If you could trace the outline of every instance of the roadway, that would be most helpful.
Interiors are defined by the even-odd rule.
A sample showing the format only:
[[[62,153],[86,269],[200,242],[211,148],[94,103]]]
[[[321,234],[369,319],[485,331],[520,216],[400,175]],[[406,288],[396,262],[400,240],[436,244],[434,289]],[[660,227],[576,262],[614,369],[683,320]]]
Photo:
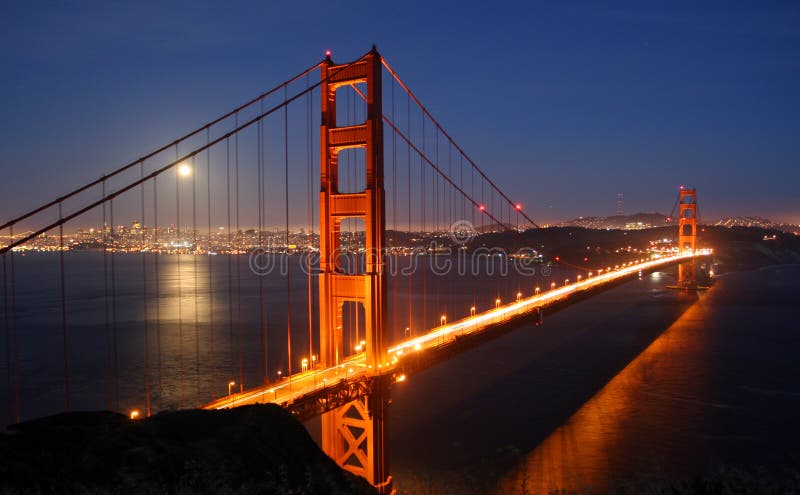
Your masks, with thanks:
[[[406,340],[388,348],[389,360],[381,366],[380,374],[394,373],[402,362],[404,355],[443,347],[453,343],[457,338],[489,331],[493,328],[530,314],[578,294],[617,282],[636,273],[654,270],[696,257],[709,255],[711,250],[698,250],[694,253],[676,254],[648,260],[639,260],[620,266],[590,272],[584,277],[578,277],[575,281],[552,282],[550,287],[536,288],[534,296],[520,297],[514,302],[502,304],[498,300],[495,308],[436,327],[423,335]],[[221,409],[259,403],[272,403],[288,405],[300,399],[347,380],[359,380],[374,374],[367,366],[364,352],[352,356],[336,366],[323,368],[312,368],[285,378],[278,382],[229,395],[202,406],[205,409]],[[399,374],[394,379],[400,381],[405,380],[405,375]]]

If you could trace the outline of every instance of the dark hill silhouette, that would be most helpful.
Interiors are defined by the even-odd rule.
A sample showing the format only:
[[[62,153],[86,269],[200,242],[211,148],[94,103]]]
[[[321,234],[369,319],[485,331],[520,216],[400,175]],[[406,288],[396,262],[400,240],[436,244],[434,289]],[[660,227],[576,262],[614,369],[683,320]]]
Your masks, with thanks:
[[[221,411],[189,410],[161,413],[151,417],[134,421],[114,412],[82,412],[64,413],[14,425],[0,437],[0,485],[2,493],[149,493],[282,494],[371,494],[378,493],[366,481],[341,469],[318,448],[303,426],[282,408],[272,405],[256,405]]]

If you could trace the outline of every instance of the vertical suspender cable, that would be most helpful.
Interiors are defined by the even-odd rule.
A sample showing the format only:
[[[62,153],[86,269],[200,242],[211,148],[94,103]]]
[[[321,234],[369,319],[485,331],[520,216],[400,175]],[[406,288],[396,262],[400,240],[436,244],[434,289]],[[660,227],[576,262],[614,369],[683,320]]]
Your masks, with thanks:
[[[214,342],[215,332],[213,316],[213,296],[214,292],[213,283],[213,273],[212,256],[207,252],[208,282],[208,325],[210,352],[210,381],[212,387],[209,388],[213,391],[213,385],[216,383],[216,370]],[[207,243],[207,250],[211,250],[213,245],[212,242],[212,213],[211,190],[212,175],[211,174],[211,151],[209,147],[206,154],[207,158]],[[210,141],[210,128],[206,130],[206,146]],[[212,397],[216,396],[212,391]]]
[[[267,187],[266,172],[266,124],[262,128],[262,181],[261,185],[262,195],[262,208],[261,213],[263,224],[263,228],[266,232],[268,239],[265,243],[274,248],[272,239],[269,235],[267,226],[268,220],[268,210],[266,206]],[[263,370],[265,383],[269,382],[270,374],[270,363],[269,328],[269,324],[266,300],[262,299],[261,308],[261,314],[263,330]],[[270,250],[269,256],[274,256],[274,250]]]
[[[115,410],[120,410],[119,393],[119,372],[117,324],[116,278],[116,263],[115,265],[116,237],[114,227],[114,202],[113,198],[109,203],[110,220],[111,228],[110,232],[111,242],[111,310],[113,361],[113,367],[112,374],[114,381],[114,400]]]
[[[62,333],[63,345],[63,364],[64,380],[65,402],[65,410],[70,412],[70,393],[69,378],[68,355],[67,323],[66,300],[65,273],[64,253],[63,230],[63,223],[59,225],[59,249],[60,271],[61,307]],[[59,222],[62,218],[62,202],[59,202]]]
[[[108,270],[108,227],[106,215],[106,204],[102,204],[103,254],[104,301],[105,319],[105,349],[106,379],[106,400],[108,410],[113,410],[113,385],[111,369],[112,369],[111,350],[111,331],[109,301]],[[104,180],[102,183],[102,197],[106,196],[106,185]]]
[[[426,173],[423,156],[420,156],[420,186],[422,199],[421,204],[421,227],[423,234],[423,238],[425,238],[426,226],[426,217],[425,213],[426,207]],[[422,312],[422,319],[423,325],[420,330],[426,330],[428,324],[427,313],[427,273],[429,268],[430,258],[427,252],[427,246],[425,246],[426,252],[425,260],[426,264],[423,268],[423,279],[422,302],[423,309]],[[425,117],[422,113],[422,154],[426,155]]]
[[[259,170],[261,174],[259,178],[258,185],[261,195],[258,210],[259,225],[258,238],[262,251],[266,256],[266,251],[264,248],[264,230],[267,220],[266,203],[266,176],[265,163],[266,140],[264,136],[265,128],[263,121],[259,120],[260,127],[258,133],[261,143],[261,151],[259,155]],[[264,375],[263,382],[266,384],[269,380],[269,329],[267,319],[267,304],[264,298],[264,278],[266,274],[260,273],[258,279],[258,301],[259,313],[261,320],[261,348],[263,355],[263,371]],[[261,106],[261,113],[264,114],[264,103],[262,99]]]
[[[434,174],[434,230],[438,235],[441,227],[439,223],[442,209],[442,202],[440,202],[439,185],[439,178],[438,174]],[[435,307],[437,314],[434,316],[438,318],[438,314],[442,312],[440,297],[440,277],[438,273],[433,275],[435,276]],[[435,161],[438,167],[439,165],[439,131],[435,128]],[[431,254],[435,257],[439,255],[438,250]]]
[[[466,189],[464,180],[463,163],[463,155],[459,154],[459,165],[460,185],[462,189]],[[466,202],[462,196],[461,201],[461,215],[462,219],[466,220],[466,212],[465,210],[466,206]]]
[[[196,397],[200,397],[200,350],[199,327],[199,295],[198,264],[197,260],[198,252],[197,241],[198,243],[197,230],[196,181],[197,174],[196,165],[196,160],[194,156],[192,158],[192,244],[193,254],[192,258],[193,262],[194,288],[194,314],[195,346],[195,365]]]
[[[10,334],[10,326],[8,293],[7,258],[5,254],[2,255],[3,271],[3,309],[5,337],[5,347],[7,398],[7,424],[11,424],[13,420],[12,381],[11,347]]]
[[[481,205],[485,207],[486,204],[484,190],[484,182],[485,181],[481,180],[481,202],[480,200]],[[481,228],[481,234],[485,233],[484,227],[485,215],[485,210],[480,212]]]
[[[158,379],[158,395],[162,405],[163,403],[163,383],[162,379],[163,371],[162,364],[161,341],[160,296],[160,284],[159,261],[161,248],[158,243],[158,199],[157,177],[153,177],[153,199],[154,217],[153,222],[154,266],[155,290],[156,324],[157,357]]]
[[[478,293],[478,282],[477,278],[480,271],[480,264],[477,264],[477,270],[472,267],[470,275],[472,279],[472,306],[475,307],[477,303]],[[470,190],[469,194],[471,198],[475,199],[475,171],[474,167],[469,169]],[[475,225],[475,208],[473,207],[469,209],[472,219],[472,228],[477,230],[477,225]],[[478,231],[478,239],[483,232]],[[476,265],[470,264],[474,266]]]
[[[144,335],[145,385],[146,407],[146,413],[149,418],[151,414],[150,366],[149,357],[149,330],[147,292],[147,273],[145,227],[145,186],[143,181],[141,188],[140,198],[141,208],[141,214],[140,227],[141,235],[140,239],[142,282],[142,296]],[[140,165],[140,178],[144,178],[144,160]]]
[[[398,213],[397,192],[398,187],[397,180],[397,138],[396,133],[392,132],[392,223],[393,235],[396,239],[398,235],[397,217]],[[397,261],[398,261],[398,254],[395,250],[391,257],[385,256],[390,261],[392,269],[388,271],[388,276],[391,277],[392,301],[391,318],[396,328],[396,323],[399,319],[397,299],[398,297],[398,287],[399,277]],[[392,78],[391,93],[392,121],[397,125],[396,107],[395,100],[395,82]],[[396,241],[392,243],[393,247],[398,243]],[[395,334],[391,337],[397,337]]]
[[[226,247],[227,255],[228,300],[229,365],[229,377],[232,378],[235,374],[234,361],[235,357],[234,348],[233,321],[233,292],[232,269],[232,251],[231,247],[232,243],[231,230],[231,198],[230,169],[230,140],[228,136],[226,139],[226,191],[227,213],[227,243]]]
[[[291,333],[291,267],[289,261],[289,196],[289,169],[288,146],[288,104],[284,106],[284,170],[285,174],[284,178],[285,194],[285,228],[286,262],[287,312],[287,350],[288,362],[287,369],[291,388],[292,362]],[[287,99],[287,94],[285,88],[285,99]]]
[[[306,259],[307,285],[308,348],[308,358],[312,369],[315,362],[313,340],[313,303],[311,265],[311,240],[313,236],[314,229],[313,224],[313,169],[312,146],[312,96],[309,90],[306,99],[306,131],[307,153],[307,212],[309,233],[307,238]],[[306,89],[310,87],[309,80],[309,76],[307,73],[306,78]]]
[[[257,168],[258,182],[257,186],[258,192],[258,248],[260,253],[264,253],[264,242],[263,237],[264,221],[263,217],[264,209],[264,192],[263,188],[264,164],[264,151],[263,120],[259,120],[257,126]],[[257,272],[259,288],[259,324],[261,340],[262,360],[262,383],[266,384],[268,379],[267,362],[266,331],[265,326],[264,303],[264,294],[263,279],[265,274]],[[263,99],[261,102],[261,113],[263,113]]]
[[[183,245],[181,232],[180,219],[180,177],[179,168],[175,168],[175,179],[176,221],[176,244],[177,248],[176,252],[177,274],[177,304],[178,326],[178,359],[179,381],[179,408],[182,408],[184,403],[184,374],[183,351],[182,345],[183,341],[182,302],[182,275],[181,250]],[[176,143],[175,149],[176,159],[178,159],[178,147]]]
[[[240,219],[239,177],[239,133],[237,132],[234,137],[235,199],[236,245],[236,276],[237,308],[237,330],[239,341],[239,382],[240,392],[244,390],[243,363],[243,334],[242,313],[241,290],[241,267],[242,237]],[[235,113],[235,125],[238,129],[239,113]]]
[[[11,280],[11,309],[12,331],[13,364],[14,376],[16,423],[21,421],[20,383],[19,370],[19,352],[17,338],[17,320],[16,297],[16,281],[15,260],[14,251],[10,250]],[[14,238],[13,227],[12,225],[9,230],[9,233],[12,243]]]
[[[445,210],[446,216],[445,227],[452,232],[452,226],[455,220],[454,206],[455,200],[455,193],[451,187],[445,182],[443,182],[444,187],[447,187],[447,192],[446,196],[447,200]],[[448,142],[448,176],[452,178],[452,144]],[[446,281],[450,282],[448,286],[449,294],[455,294],[455,288],[453,274],[448,272]],[[456,314],[452,314],[453,318],[455,319]],[[459,182],[459,187],[464,185]]]
[[[14,376],[16,422],[21,421],[20,381],[19,372],[19,352],[17,338],[17,321],[16,298],[16,285],[15,260],[14,251],[11,250],[10,260],[11,270],[11,309],[12,331],[13,364]],[[13,231],[13,225],[9,230],[10,237],[13,243],[14,236]]]
[[[451,223],[455,218],[455,192],[448,185],[448,193],[447,210],[448,214],[447,218]],[[452,178],[452,143],[448,142],[448,176]],[[459,187],[463,188],[463,184],[459,181]]]
[[[3,255],[3,278],[4,298],[3,302],[4,312],[5,340],[6,348],[7,384],[7,407],[8,419],[7,424],[14,422],[14,400],[12,400],[12,370],[14,367],[12,361],[12,344],[10,336],[10,321],[9,292],[7,258],[5,252]],[[13,239],[13,235],[10,234],[10,239]],[[17,414],[17,421],[20,419]]]
[[[408,318],[407,322],[408,334],[403,337],[410,337],[413,330],[412,277],[414,273],[412,263],[416,263],[416,253],[412,252],[409,258],[409,269],[407,275],[407,286],[408,292],[407,296],[408,306]],[[407,172],[408,183],[407,187],[408,203],[408,234],[410,239],[412,228],[412,176],[411,151],[411,145],[409,140],[407,143]],[[411,138],[411,101],[410,96],[406,92],[407,100],[407,135]]]

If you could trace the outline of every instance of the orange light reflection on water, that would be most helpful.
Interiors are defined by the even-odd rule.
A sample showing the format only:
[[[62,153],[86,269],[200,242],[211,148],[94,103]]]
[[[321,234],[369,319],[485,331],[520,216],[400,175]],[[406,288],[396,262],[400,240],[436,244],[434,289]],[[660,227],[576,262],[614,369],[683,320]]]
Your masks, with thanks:
[[[683,435],[671,431],[666,425],[675,425],[676,417],[687,429],[702,428],[704,403],[694,398],[707,396],[704,366],[692,366],[702,361],[710,350],[701,330],[707,306],[701,299],[695,303],[661,335],[574,414],[500,479],[494,493],[550,493],[555,490],[562,490],[593,493],[606,492],[633,476],[648,479],[658,476],[669,476],[672,467],[663,463],[691,463],[698,435]],[[677,450],[679,461],[667,461]],[[642,451],[650,451],[651,455],[641,456]],[[670,456],[661,454],[672,451]]]

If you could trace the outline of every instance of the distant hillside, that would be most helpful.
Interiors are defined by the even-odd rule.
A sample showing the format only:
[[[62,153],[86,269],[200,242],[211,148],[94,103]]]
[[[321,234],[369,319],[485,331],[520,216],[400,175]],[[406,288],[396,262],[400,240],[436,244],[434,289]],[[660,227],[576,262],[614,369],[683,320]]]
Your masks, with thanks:
[[[727,217],[713,223],[715,226],[734,227],[753,227],[778,230],[784,232],[800,235],[800,225],[784,224],[774,222],[766,218],[755,216],[747,216],[743,217]]]
[[[555,226],[570,227],[579,227],[597,229],[638,229],[664,226],[667,222],[668,215],[660,213],[655,212],[651,213],[638,213],[630,215],[601,216],[591,217],[581,217],[557,224]]]

